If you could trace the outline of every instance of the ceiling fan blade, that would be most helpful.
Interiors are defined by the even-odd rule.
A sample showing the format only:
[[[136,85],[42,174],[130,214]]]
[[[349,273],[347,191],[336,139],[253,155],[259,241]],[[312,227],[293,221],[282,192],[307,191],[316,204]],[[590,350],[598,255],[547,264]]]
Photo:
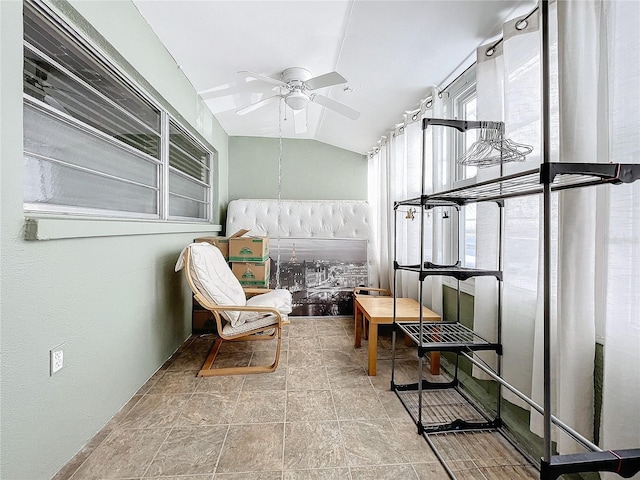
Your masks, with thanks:
[[[294,129],[295,133],[299,134],[307,132],[307,115],[308,109],[304,108],[300,110],[293,110],[293,117]]]
[[[258,81],[260,81],[283,87],[285,87],[288,85],[286,83],[280,80],[270,77],[249,71],[241,71],[237,73],[242,75],[246,78],[252,78]]]
[[[308,89],[313,90],[320,88],[331,86],[344,83],[348,81],[338,73],[334,71],[329,73],[314,77],[304,82]]]
[[[246,107],[240,109],[235,112],[238,115],[244,115],[264,106],[273,100],[282,97],[279,95],[275,95],[268,97],[261,100]]]
[[[315,94],[310,96],[310,100],[334,111],[355,121],[360,115],[361,113],[341,103],[322,95]]]

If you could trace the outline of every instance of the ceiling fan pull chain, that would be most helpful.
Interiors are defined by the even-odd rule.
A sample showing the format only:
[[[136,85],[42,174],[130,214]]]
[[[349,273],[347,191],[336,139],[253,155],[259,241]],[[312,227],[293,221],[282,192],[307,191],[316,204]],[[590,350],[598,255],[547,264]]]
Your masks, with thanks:
[[[282,103],[285,102],[286,104],[286,100],[285,96],[281,96],[281,101],[279,105],[279,112],[282,110]],[[287,119],[287,110],[285,107],[283,110],[284,117],[283,119],[286,123]],[[279,125],[279,134],[281,137],[281,125]],[[282,120],[282,113],[279,113],[279,118]]]
[[[278,289],[281,287],[280,282],[280,261],[281,257],[280,250],[280,236],[281,214],[281,203],[282,181],[282,105],[285,99],[281,98],[279,102],[278,119],[279,146],[278,167],[278,194],[277,211],[278,209],[277,218],[277,249],[276,274],[276,288]],[[285,116],[286,114],[286,107],[285,110]]]

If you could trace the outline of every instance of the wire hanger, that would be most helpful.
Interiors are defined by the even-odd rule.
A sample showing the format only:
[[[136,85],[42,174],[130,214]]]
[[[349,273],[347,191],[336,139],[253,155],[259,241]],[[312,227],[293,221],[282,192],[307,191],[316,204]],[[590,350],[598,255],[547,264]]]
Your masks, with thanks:
[[[457,164],[468,166],[475,166],[482,168],[509,162],[520,162],[525,161],[527,155],[533,151],[533,147],[525,144],[518,143],[504,137],[504,124],[501,124],[497,129],[494,122],[481,122],[479,138],[467,149],[463,155],[456,160]]]

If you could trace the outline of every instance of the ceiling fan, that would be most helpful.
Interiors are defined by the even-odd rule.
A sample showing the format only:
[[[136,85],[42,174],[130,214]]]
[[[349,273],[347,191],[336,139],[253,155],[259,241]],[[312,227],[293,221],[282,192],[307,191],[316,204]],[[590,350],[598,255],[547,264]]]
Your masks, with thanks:
[[[243,115],[258,109],[277,99],[283,98],[286,105],[294,111],[294,126],[296,133],[302,133],[306,131],[306,109],[310,101],[330,109],[348,118],[355,120],[360,116],[359,112],[341,103],[322,95],[315,93],[311,93],[311,91],[330,86],[346,83],[346,79],[336,72],[330,72],[313,78],[309,71],[300,67],[294,67],[284,70],[280,75],[282,80],[248,71],[238,72],[248,78],[280,87],[280,93],[263,99],[246,107],[237,110],[236,114]]]

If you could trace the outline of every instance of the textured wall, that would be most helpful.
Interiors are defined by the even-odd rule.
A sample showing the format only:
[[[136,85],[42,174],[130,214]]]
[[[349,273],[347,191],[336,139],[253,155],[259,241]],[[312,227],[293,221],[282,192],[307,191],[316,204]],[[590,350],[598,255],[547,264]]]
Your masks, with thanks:
[[[22,1],[0,1],[0,249],[1,355],[1,453],[0,478],[10,480],[49,479],[109,420],[162,364],[190,332],[190,296],[180,275],[173,272],[173,265],[182,247],[205,232],[191,233],[187,227],[179,233],[146,234],[138,223],[138,234],[26,242],[24,234],[22,148]],[[82,12],[177,110],[187,121],[200,128],[201,135],[220,152],[221,196],[217,205],[226,204],[227,137],[212,116],[196,106],[196,94],[130,2],[97,2],[74,3]],[[49,376],[49,349],[63,343],[65,367],[53,376]],[[72,14],[67,5],[56,2],[56,6]]]
[[[296,200],[367,200],[367,163],[366,156],[313,140],[283,139],[282,158],[282,198]],[[278,171],[279,143],[278,139],[257,137],[229,137],[229,200],[244,198],[278,198]]]

